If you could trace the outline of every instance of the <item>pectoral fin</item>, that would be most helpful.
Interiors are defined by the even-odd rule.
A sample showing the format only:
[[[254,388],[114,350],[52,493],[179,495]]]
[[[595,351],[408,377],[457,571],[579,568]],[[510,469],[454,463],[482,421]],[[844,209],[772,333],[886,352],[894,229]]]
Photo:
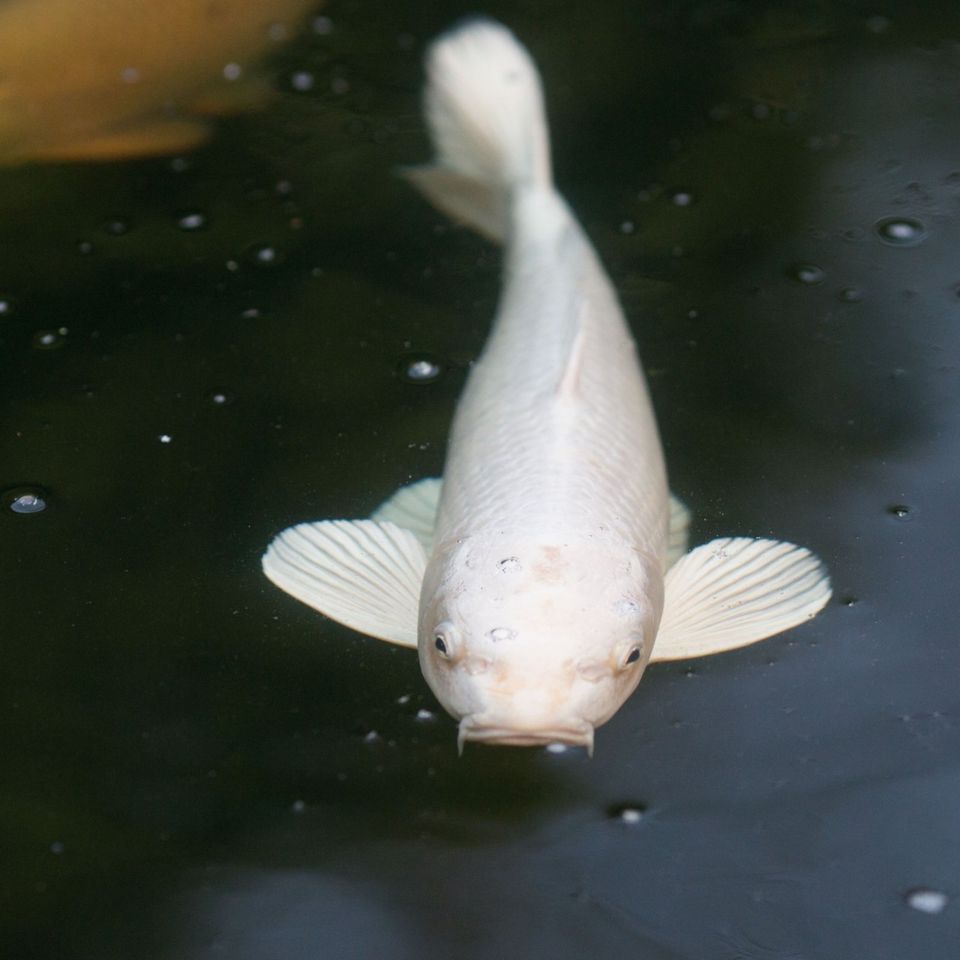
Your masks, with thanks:
[[[441,478],[429,478],[400,488],[372,514],[371,519],[380,522],[390,522],[414,534],[428,555],[431,550],[437,510],[442,484]]]
[[[667,661],[710,655],[752,644],[809,620],[826,604],[832,594],[829,579],[821,561],[804,548],[780,541],[745,538],[724,538],[702,545],[683,557],[668,572],[665,579],[665,606],[651,661]]]
[[[687,552],[689,539],[690,512],[683,502],[672,494],[669,499],[669,519],[668,552],[666,566],[667,570],[671,567]]]
[[[294,597],[334,620],[367,635],[407,647],[417,647],[419,597],[426,564],[426,553],[414,534],[391,522],[357,521],[327,521],[300,524],[283,531],[271,542],[262,560],[264,573],[271,581]]]

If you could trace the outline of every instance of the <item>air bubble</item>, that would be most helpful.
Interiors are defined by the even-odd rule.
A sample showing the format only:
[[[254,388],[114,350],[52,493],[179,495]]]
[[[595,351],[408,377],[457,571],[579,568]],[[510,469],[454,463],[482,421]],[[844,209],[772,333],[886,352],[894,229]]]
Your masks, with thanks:
[[[62,327],[56,330],[45,330],[36,332],[32,339],[32,344],[34,348],[44,350],[52,350],[62,347],[66,341],[66,336],[68,332],[68,328]]]
[[[683,191],[678,191],[672,195],[671,200],[674,205],[680,207],[685,207],[690,206],[693,202],[693,197],[690,193]]]
[[[157,438],[161,444],[170,444],[173,439],[172,435],[166,434],[160,434]]]
[[[851,287],[841,289],[838,295],[839,299],[844,302],[850,303],[861,302],[864,298],[864,294],[862,290]]]
[[[230,394],[223,392],[217,392],[212,394],[210,398],[213,403],[218,406],[222,406],[226,405],[232,401],[232,397]]]
[[[181,230],[188,231],[194,231],[199,230],[205,227],[207,222],[205,215],[197,211],[191,211],[185,213],[178,217],[177,221],[177,225]]]
[[[271,266],[276,264],[279,258],[278,253],[275,247],[268,245],[256,245],[250,248],[250,258],[256,264],[262,266]]]
[[[629,802],[615,805],[608,808],[607,812],[608,816],[612,819],[618,820],[625,824],[635,824],[640,822],[643,818],[646,812],[646,804],[635,802]]]
[[[323,36],[328,35],[332,32],[334,27],[332,19],[326,16],[318,16],[313,19],[311,26],[314,33]]]
[[[887,512],[898,519],[907,521],[912,519],[911,507],[901,504],[894,504],[887,508]]]
[[[908,218],[891,217],[879,220],[875,225],[875,229],[881,240],[889,245],[898,246],[915,246],[922,242],[926,236],[926,230],[922,223],[914,219]]]
[[[624,220],[619,226],[620,232],[625,235],[631,235],[635,233],[636,227],[634,221]]]
[[[512,556],[498,561],[497,566],[501,573],[514,573],[519,572],[522,568],[519,558]]]
[[[564,754],[568,751],[568,747],[566,744],[557,742],[558,743],[549,743],[546,747],[546,752],[556,755]]]
[[[291,76],[290,81],[292,88],[299,92],[306,92],[312,90],[315,84],[315,79],[313,75],[306,71],[297,71]]]
[[[416,712],[415,717],[416,720],[423,723],[431,722],[436,719],[436,715],[431,711],[421,708]]]
[[[298,815],[304,812],[306,808],[306,803],[302,800],[298,799],[291,804],[291,812]]]
[[[910,890],[903,896],[908,906],[918,911],[929,914],[939,914],[945,909],[949,902],[949,898],[947,894],[941,891],[925,887],[918,887]]]
[[[513,639],[516,635],[515,631],[505,627],[498,627],[490,630],[488,634],[489,638],[494,642],[501,642]]]
[[[228,81],[234,81],[240,78],[243,72],[240,64],[233,62],[224,65],[222,72],[223,77]]]
[[[793,279],[805,285],[816,285],[822,283],[826,276],[824,270],[815,264],[803,263],[790,265],[787,270],[787,275]]]
[[[431,357],[417,357],[419,358],[408,359],[403,362],[402,372],[405,379],[414,383],[429,383],[438,379],[443,374],[443,367]]]
[[[22,515],[30,515],[40,513],[47,509],[47,493],[41,487],[17,487],[8,489],[3,492],[3,501],[11,512]]]
[[[113,236],[122,236],[128,233],[131,228],[129,221],[124,220],[119,218],[115,218],[104,224],[104,231]]]

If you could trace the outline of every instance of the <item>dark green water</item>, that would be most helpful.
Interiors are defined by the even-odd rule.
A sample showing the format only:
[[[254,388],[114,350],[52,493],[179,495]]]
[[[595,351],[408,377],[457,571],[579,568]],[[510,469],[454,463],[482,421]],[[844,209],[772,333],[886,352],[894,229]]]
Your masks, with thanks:
[[[639,960],[954,960],[960,941],[960,637],[955,534],[960,524],[960,10],[948,3],[490,3],[540,61],[550,106],[557,176],[620,288],[646,361],[675,489],[695,511],[694,541],[722,534],[773,535],[808,545],[829,563],[837,598],[813,624],[736,654],[650,669],[634,699],[597,736],[596,756],[476,747],[457,759],[454,723],[437,711],[412,655],[340,629],[278,592],[259,573],[259,555],[274,532],[295,521],[366,514],[405,481],[439,473],[447,425],[469,361],[480,350],[497,294],[497,251],[447,225],[390,171],[428,156],[419,115],[420,56],[426,40],[475,6],[446,2],[330,2],[331,34],[307,32],[274,63],[280,98],[264,113],[223,122],[212,145],[188,157],[86,167],[33,167],[0,172],[0,488],[11,488],[0,514],[2,937],[11,960],[584,957]],[[411,357],[440,360],[443,378],[415,385],[398,373]],[[41,492],[48,509],[19,515],[8,504],[21,492]]]

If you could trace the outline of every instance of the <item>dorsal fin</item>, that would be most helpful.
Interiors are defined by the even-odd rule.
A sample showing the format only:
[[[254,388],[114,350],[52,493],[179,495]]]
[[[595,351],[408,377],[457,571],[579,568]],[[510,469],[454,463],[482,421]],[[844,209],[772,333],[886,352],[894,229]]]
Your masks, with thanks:
[[[558,387],[557,392],[559,397],[572,397],[579,393],[580,388],[586,335],[586,323],[589,307],[586,298],[582,298],[577,309],[577,323],[576,330]]]

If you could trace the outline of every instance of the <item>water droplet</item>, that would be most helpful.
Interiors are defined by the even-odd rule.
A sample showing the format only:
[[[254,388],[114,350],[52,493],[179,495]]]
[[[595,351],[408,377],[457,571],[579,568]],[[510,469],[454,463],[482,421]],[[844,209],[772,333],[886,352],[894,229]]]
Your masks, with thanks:
[[[624,598],[614,603],[614,608],[616,613],[622,616],[630,616],[636,614],[639,609],[639,605],[635,599],[629,598]]]
[[[279,261],[279,254],[275,247],[264,244],[262,245],[255,245],[249,249],[250,259],[256,264],[260,266],[273,266]]]
[[[59,841],[56,841],[50,844],[50,850],[53,854],[58,855],[62,854],[65,850],[65,846],[63,842]]]
[[[610,818],[619,820],[626,824],[635,824],[641,821],[647,809],[645,804],[636,802],[618,804],[608,808],[607,813]]]
[[[887,508],[887,512],[898,519],[903,520],[911,520],[912,518],[911,508],[909,506],[901,504],[895,504]]]
[[[635,223],[633,221],[625,220],[619,226],[620,232],[625,235],[630,235],[634,233],[636,229]]]
[[[173,438],[170,434],[162,434],[158,436],[159,442],[163,444],[170,444]]]
[[[443,367],[430,357],[419,357],[403,361],[403,375],[408,381],[416,383],[428,383],[436,380],[443,374]]]
[[[415,713],[415,719],[420,722],[433,722],[436,718],[434,713],[428,710],[421,708]]]
[[[844,606],[851,608],[855,607],[859,602],[859,598],[849,595],[841,598],[840,603]]]
[[[375,730],[371,730],[364,736],[363,741],[366,744],[371,745],[380,742],[382,739],[379,733]]]
[[[207,222],[205,215],[197,211],[191,211],[180,215],[177,220],[177,224],[180,229],[186,231],[194,231],[199,230],[205,227]]]
[[[949,902],[949,898],[947,894],[941,891],[925,887],[918,887],[907,891],[904,897],[907,904],[912,908],[918,911],[929,914],[939,914],[945,909]]]
[[[396,703],[400,705],[404,705],[410,702],[411,698],[411,694],[404,694],[397,698]]]
[[[233,62],[224,65],[222,73],[224,78],[229,81],[234,81],[240,78],[243,72],[240,64]]]
[[[43,350],[52,350],[63,346],[66,341],[67,328],[61,328],[58,330],[45,330],[36,332],[32,339],[32,343],[33,347]]]
[[[217,392],[212,394],[210,399],[216,406],[224,406],[232,401],[232,395],[222,392]]]
[[[287,39],[289,32],[288,28],[286,24],[278,21],[270,24],[267,30],[267,34],[270,40],[274,42],[281,42]]]
[[[926,236],[926,231],[922,223],[912,218],[887,217],[876,222],[875,229],[881,240],[889,245],[900,246],[915,246],[922,242]]]
[[[838,296],[841,301],[850,303],[859,302],[864,299],[864,293],[859,289],[851,287],[844,288],[839,292]]]
[[[489,638],[494,642],[501,642],[513,639],[516,635],[515,631],[505,627],[498,627],[490,630],[488,634]]]
[[[556,755],[567,753],[568,748],[567,744],[562,743],[550,743],[545,748],[548,753]]]
[[[291,804],[291,812],[295,814],[300,814],[304,812],[306,808],[306,803],[302,800],[298,799]]]
[[[77,243],[77,248],[80,254],[85,255],[89,255],[94,251],[94,247],[93,243],[87,240],[82,240]]]
[[[292,88],[299,92],[306,92],[314,88],[315,83],[315,79],[313,75],[306,71],[297,71],[291,76],[290,81]]]
[[[806,285],[816,285],[822,283],[826,276],[824,270],[815,264],[803,263],[794,264],[787,268],[787,275],[793,279]]]
[[[500,560],[497,564],[498,569],[504,573],[513,573],[520,572],[522,568],[519,558],[512,556]]]
[[[47,493],[40,487],[19,486],[3,491],[3,501],[11,512],[22,515],[30,515],[43,512],[47,507]]]
[[[693,197],[689,192],[679,191],[672,195],[671,200],[674,205],[680,207],[687,207],[693,203]]]

